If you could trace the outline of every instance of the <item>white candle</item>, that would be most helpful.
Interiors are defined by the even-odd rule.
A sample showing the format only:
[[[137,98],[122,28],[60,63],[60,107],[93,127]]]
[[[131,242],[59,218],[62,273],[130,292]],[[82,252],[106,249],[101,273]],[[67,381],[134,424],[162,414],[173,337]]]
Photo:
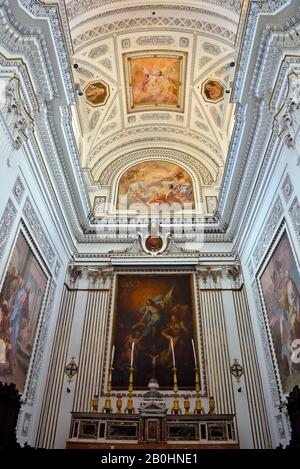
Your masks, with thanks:
[[[175,359],[174,350],[173,341],[171,338],[171,348],[172,352],[173,364],[173,368],[176,368],[175,363]]]
[[[193,352],[194,356],[195,368],[197,368],[197,362],[195,348],[194,341],[192,338],[192,344]]]
[[[115,346],[113,345],[112,349],[111,360],[111,368],[113,366],[114,354],[115,350]]]
[[[134,347],[135,343],[133,341],[132,343],[131,358],[131,363],[130,367],[132,368],[133,366],[133,359]]]

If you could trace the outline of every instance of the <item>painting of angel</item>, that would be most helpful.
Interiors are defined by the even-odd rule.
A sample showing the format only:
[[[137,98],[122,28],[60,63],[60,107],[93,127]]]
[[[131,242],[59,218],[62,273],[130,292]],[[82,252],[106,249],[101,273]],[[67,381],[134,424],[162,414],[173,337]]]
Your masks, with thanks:
[[[131,52],[123,55],[125,76],[125,88],[127,100],[127,108],[128,112],[132,112],[144,110],[162,110],[162,109],[179,112],[184,112],[184,96],[186,76],[186,71],[187,55],[185,52],[175,51],[171,53],[161,50],[154,53],[151,51],[142,51],[139,53]]]
[[[177,371],[179,387],[188,389],[194,387],[194,358],[192,344],[192,338],[196,343],[194,316],[192,300],[192,292],[191,275],[187,274],[131,275],[119,274],[117,280],[117,292],[114,322],[113,341],[115,347],[113,381],[113,387],[122,389],[128,387],[128,379],[131,360],[133,360],[135,388],[146,389],[150,378],[156,378],[162,388],[169,389],[173,384],[173,363],[172,344]]]
[[[264,299],[268,317],[282,388],[284,394],[290,392],[294,386],[300,384],[300,281],[299,268],[296,260],[293,254],[287,233],[284,232],[267,265],[260,279]]]
[[[133,102],[134,106],[145,103],[152,104],[160,104],[164,103],[168,105],[178,105],[178,93],[180,77],[180,58],[170,58],[148,57],[145,58],[135,58],[131,60],[131,80],[133,96]]]
[[[5,382],[14,383],[19,391],[23,392],[38,326],[42,304],[47,282],[47,277],[41,267],[22,233],[20,233],[17,240],[2,286],[0,293],[0,380]]]
[[[148,161],[138,164],[128,169],[122,176],[119,183],[118,198],[118,203],[117,208],[120,210],[129,210],[134,209],[142,211],[145,207],[152,211],[159,210],[162,212],[179,211],[185,209],[191,210],[195,208],[193,185],[190,175],[181,167],[173,163],[162,161]]]

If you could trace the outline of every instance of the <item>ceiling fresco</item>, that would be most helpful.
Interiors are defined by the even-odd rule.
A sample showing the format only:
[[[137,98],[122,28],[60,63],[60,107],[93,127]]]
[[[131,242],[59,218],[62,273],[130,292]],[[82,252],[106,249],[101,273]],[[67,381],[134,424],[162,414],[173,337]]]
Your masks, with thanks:
[[[183,112],[186,70],[186,53],[171,54],[165,51],[158,51],[154,54],[151,50],[141,54],[124,54],[123,58],[124,62],[125,78],[125,87],[127,94],[127,112],[147,110],[171,110]]]
[[[210,214],[217,210],[217,202],[234,121],[234,105],[231,100],[238,49],[238,31],[241,9],[241,1],[227,0],[221,3],[217,0],[195,2],[187,0],[180,6],[167,1],[163,4],[154,0],[147,6],[144,1],[94,0],[80,1],[66,0],[66,7],[73,46],[73,74],[78,93],[77,115],[80,131],[78,142],[84,176],[91,203],[95,208],[96,200],[102,200],[101,207],[110,213],[114,213],[119,169],[119,163],[125,153],[132,166],[137,163],[129,153],[151,149],[154,161],[160,157],[162,149],[181,152],[183,164],[186,154],[200,162],[213,177],[208,184],[202,177],[201,190],[204,213]],[[101,184],[101,175],[108,172],[108,167],[111,172],[108,184]]]
[[[88,84],[84,90],[85,97],[86,103],[93,107],[97,107],[105,104],[109,96],[109,87],[102,81],[96,81]]]
[[[170,162],[158,161],[148,161],[129,168],[122,176],[119,183],[118,192],[118,203],[117,208],[120,210],[137,210],[141,211],[144,207],[150,207],[151,211],[158,210],[165,212],[171,211],[176,212],[183,209],[190,210],[195,208],[193,189],[193,184],[190,176],[183,168]]]

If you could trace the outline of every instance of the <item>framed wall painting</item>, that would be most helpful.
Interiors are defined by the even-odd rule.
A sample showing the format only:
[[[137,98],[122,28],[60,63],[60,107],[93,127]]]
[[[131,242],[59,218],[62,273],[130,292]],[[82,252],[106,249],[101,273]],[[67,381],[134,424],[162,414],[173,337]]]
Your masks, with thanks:
[[[157,378],[161,389],[173,389],[173,361],[172,344],[174,352],[175,364],[177,371],[179,389],[195,389],[195,378],[194,371],[195,363],[192,340],[194,340],[197,363],[201,363],[197,349],[197,341],[193,284],[192,274],[166,274],[162,273],[152,274],[129,274],[117,274],[115,294],[115,305],[112,335],[112,342],[115,346],[115,350],[113,362],[113,389],[127,389],[131,360],[134,371],[134,389],[146,389],[151,378]]]
[[[265,308],[267,327],[269,331],[270,340],[274,358],[275,368],[280,384],[282,395],[288,394],[294,386],[300,384],[300,280],[299,265],[294,253],[287,231],[284,229],[281,234],[264,264],[259,277],[260,290],[262,295]]]
[[[0,289],[0,380],[9,383],[14,383],[21,393],[25,393],[29,368],[39,327],[41,315],[43,308],[48,281],[48,277],[32,245],[24,232],[19,231]]]

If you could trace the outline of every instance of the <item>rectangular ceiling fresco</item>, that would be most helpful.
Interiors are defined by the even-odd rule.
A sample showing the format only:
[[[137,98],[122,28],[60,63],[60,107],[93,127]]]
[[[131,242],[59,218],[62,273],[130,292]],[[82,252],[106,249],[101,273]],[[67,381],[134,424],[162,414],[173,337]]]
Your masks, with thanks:
[[[176,52],[173,54],[161,52],[153,54],[153,52],[137,53],[123,55],[124,62],[127,102],[127,108],[128,112],[140,111],[148,109],[151,110],[163,109],[172,110],[183,112],[186,66],[186,54],[182,52]]]

